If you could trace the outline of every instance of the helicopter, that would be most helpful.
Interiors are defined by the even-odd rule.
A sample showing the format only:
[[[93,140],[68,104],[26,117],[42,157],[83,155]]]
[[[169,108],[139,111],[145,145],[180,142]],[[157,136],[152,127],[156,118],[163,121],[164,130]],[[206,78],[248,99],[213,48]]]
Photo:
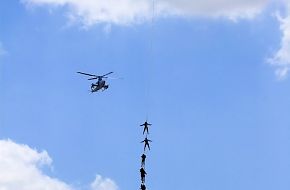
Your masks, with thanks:
[[[92,83],[91,86],[91,93],[96,92],[100,90],[104,91],[104,90],[108,89],[109,85],[105,83],[107,82],[106,81],[102,79],[108,78],[107,75],[111,74],[114,72],[110,72],[106,74],[100,76],[98,75],[90,74],[82,72],[76,72],[83,75],[86,75],[92,77],[87,80],[97,80],[95,79],[99,80],[95,83]]]

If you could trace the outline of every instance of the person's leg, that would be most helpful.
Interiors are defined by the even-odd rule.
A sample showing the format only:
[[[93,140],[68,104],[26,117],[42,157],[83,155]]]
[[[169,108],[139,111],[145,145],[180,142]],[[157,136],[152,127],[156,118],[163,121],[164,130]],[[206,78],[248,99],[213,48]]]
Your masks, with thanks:
[[[147,146],[148,148],[149,145],[146,141],[145,146],[146,147]]]

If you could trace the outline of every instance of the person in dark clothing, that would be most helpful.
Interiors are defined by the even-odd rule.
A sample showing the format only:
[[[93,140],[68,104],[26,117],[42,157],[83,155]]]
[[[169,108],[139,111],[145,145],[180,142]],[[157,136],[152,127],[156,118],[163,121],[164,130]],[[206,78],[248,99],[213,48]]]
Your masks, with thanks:
[[[146,120],[142,125],[139,126],[144,126],[143,132],[143,136],[146,130],[147,134],[149,134],[149,130],[148,126],[151,126],[153,124],[149,124]]]
[[[142,154],[141,159],[141,167],[144,167],[145,166],[145,162],[146,156],[145,154]]]
[[[149,142],[153,142],[146,137],[143,141],[139,142],[142,143],[144,142],[144,152],[146,148],[146,145],[150,151],[150,147]]]
[[[141,188],[139,189],[143,190],[146,190],[146,186],[143,184],[141,184]]]
[[[140,170],[141,178],[141,182],[144,183],[145,183],[145,175],[147,174],[145,170],[143,169],[145,168],[141,168]]]

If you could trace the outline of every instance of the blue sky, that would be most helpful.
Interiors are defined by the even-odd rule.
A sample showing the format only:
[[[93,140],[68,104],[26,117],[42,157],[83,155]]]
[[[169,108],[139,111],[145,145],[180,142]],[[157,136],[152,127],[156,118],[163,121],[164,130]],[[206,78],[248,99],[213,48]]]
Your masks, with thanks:
[[[168,1],[163,0],[156,4],[156,16],[153,28],[150,22],[150,4],[132,5],[126,0],[122,1],[127,9],[115,11],[119,4],[112,0],[107,5],[92,4],[89,10],[86,4],[54,0],[0,1],[0,139],[0,151],[4,155],[0,161],[0,188],[11,190],[28,188],[34,190],[31,185],[39,180],[43,185],[35,189],[90,189],[95,190],[138,189],[140,181],[139,176],[140,157],[142,153],[142,130],[139,126],[147,117],[152,124],[150,137],[153,141],[146,165],[148,189],[245,190],[243,189],[286,190],[290,188],[290,127],[290,95],[288,73],[290,62],[287,52],[289,45],[287,34],[290,17],[287,16],[287,2],[273,3],[266,1],[257,1],[252,4],[239,1],[229,7],[212,9],[212,1],[205,1],[199,10],[190,7],[195,2],[183,0],[181,4],[173,0]],[[83,76],[76,74],[77,71],[99,74],[115,71],[113,76],[125,78],[121,80],[109,80],[110,88],[102,93],[89,93],[90,82]],[[19,181],[18,172],[27,176],[32,166],[34,178],[24,178]],[[103,8],[109,13],[105,16],[97,15],[99,8]],[[51,182],[44,181],[43,176],[50,176]],[[47,166],[38,166],[44,159]],[[8,172],[11,178],[4,179]],[[153,50],[149,47],[152,39]],[[21,168],[11,168],[20,164]],[[5,158],[11,161],[7,165]],[[188,9],[183,8],[188,2]],[[16,183],[25,184],[17,187]]]

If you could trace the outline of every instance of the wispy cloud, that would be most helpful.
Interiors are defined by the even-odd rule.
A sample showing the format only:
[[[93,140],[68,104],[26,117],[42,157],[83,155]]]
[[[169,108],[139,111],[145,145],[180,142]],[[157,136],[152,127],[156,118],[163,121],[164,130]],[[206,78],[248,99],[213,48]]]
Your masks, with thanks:
[[[91,183],[90,188],[91,186],[91,190],[118,190],[118,186],[116,185],[114,181],[108,178],[103,178],[102,176],[98,175],[97,175],[93,183]]]
[[[53,178],[45,174],[41,169],[42,166],[51,166],[52,160],[46,151],[42,151],[40,152],[27,146],[28,145],[18,144],[10,140],[0,140],[0,189],[11,190],[52,190],[74,190],[75,188],[68,184],[56,178]],[[117,190],[117,185],[110,179],[104,179],[98,175],[95,180],[91,185],[92,190]]]
[[[286,2],[287,6],[287,16],[283,17],[278,14],[277,17],[280,23],[280,29],[282,33],[282,37],[281,41],[280,48],[274,55],[272,58],[268,59],[269,63],[276,67],[275,75],[281,80],[285,79],[288,75],[290,70],[290,1],[288,0],[288,2]]]
[[[165,11],[169,15],[171,14],[179,16],[200,16],[211,17],[215,18],[218,17],[222,17],[235,20],[241,18],[253,18],[258,14],[263,11],[264,7],[268,4],[269,0],[234,0],[236,1],[228,0],[206,0],[202,1],[196,0],[158,0],[160,3],[161,11]]]
[[[137,0],[135,1],[129,0],[54,0],[20,0],[28,6],[44,6],[63,7],[67,7],[67,14],[70,21],[80,22],[87,27],[98,23],[109,23],[121,25],[125,25],[143,22],[150,19],[152,15],[152,0]],[[210,0],[157,0],[155,3],[156,16],[164,17],[169,16],[194,16],[223,17],[231,19],[246,18],[253,18],[256,14],[260,13],[267,4],[269,0],[214,0],[216,1]]]
[[[111,24],[122,25],[128,25],[145,22],[151,19],[152,13],[152,0],[98,0],[21,0],[25,5],[35,7],[39,6],[58,7],[65,7],[70,23],[81,23],[83,27],[87,28],[93,25],[101,23],[106,23],[104,32],[109,33],[111,28]],[[254,18],[265,9],[266,6],[274,1],[268,0],[197,0],[155,0],[155,13],[156,17],[171,17],[175,16],[188,18],[193,17],[222,18],[233,20],[246,19],[250,19]],[[270,58],[268,60],[269,63],[275,66],[275,73],[279,79],[285,79],[290,71],[290,0],[278,0],[288,7],[287,15],[284,17],[279,16],[280,28],[282,32],[282,36],[280,49]]]

